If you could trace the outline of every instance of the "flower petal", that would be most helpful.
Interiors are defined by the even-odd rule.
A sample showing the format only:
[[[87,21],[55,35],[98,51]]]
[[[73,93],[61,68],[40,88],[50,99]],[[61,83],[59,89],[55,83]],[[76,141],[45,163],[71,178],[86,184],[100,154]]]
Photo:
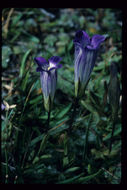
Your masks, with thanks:
[[[51,67],[48,68],[48,71],[50,71],[54,69],[56,70],[57,69],[61,68],[63,66],[61,64]]]
[[[51,72],[50,70],[51,83],[51,87],[50,96],[52,101],[53,101],[56,89],[57,77],[57,70],[52,70]]]
[[[76,43],[80,45],[81,47],[85,47],[90,44],[90,39],[89,35],[84,31],[81,30],[77,31],[75,36],[74,43]]]
[[[62,67],[62,66],[60,63],[58,66],[58,64],[62,59],[62,58],[58,56],[54,56],[50,58],[49,61],[49,66],[48,70],[52,71],[50,70],[55,69],[57,69]]]
[[[38,57],[34,58],[34,59],[36,63],[37,63],[40,68],[41,66],[43,70],[47,70],[47,69],[49,65],[47,61],[42,57]]]
[[[75,79],[75,96],[76,94],[76,97],[79,92],[80,94],[84,91],[83,90],[87,84],[89,80],[93,67],[94,67],[97,55],[97,51],[98,50],[94,49],[83,48],[77,44],[75,44],[75,54],[74,63]]]
[[[92,48],[88,48],[90,49],[95,48],[93,49],[98,49],[99,48],[101,43],[106,39],[103,35],[100,35],[96,34],[95,36],[94,34],[91,40],[91,44]]]
[[[37,67],[36,70],[36,72],[42,72],[44,70],[40,67]]]
[[[48,82],[49,74],[48,72],[44,71],[40,73],[40,77],[42,90],[44,96],[44,100],[46,98],[48,98],[49,94]]]
[[[62,64],[60,64],[58,65],[57,66],[58,69],[62,67]]]
[[[86,49],[85,53],[86,55],[85,66],[83,70],[84,74],[83,72],[83,78],[82,79],[84,86],[86,85],[90,77],[92,71],[95,64],[96,59],[97,55],[97,51],[96,50],[92,50]]]
[[[2,102],[1,106],[1,110],[4,110],[6,107]]]
[[[84,52],[82,48],[80,46],[76,45],[75,46],[75,53],[74,62],[74,66],[75,70],[74,68],[75,72],[75,81],[78,81],[80,77],[81,73],[80,71],[83,69],[79,69],[84,65],[84,60],[82,64],[82,62],[83,56],[84,58],[84,53],[82,52]]]
[[[44,100],[46,103],[50,95],[51,101],[53,101],[55,93],[57,80],[57,72],[54,68],[54,70],[47,72],[48,71],[43,71],[40,73],[41,85],[44,98]]]
[[[63,59],[61,57],[57,56],[52,56],[49,60],[49,64],[50,62],[56,64],[57,64]]]

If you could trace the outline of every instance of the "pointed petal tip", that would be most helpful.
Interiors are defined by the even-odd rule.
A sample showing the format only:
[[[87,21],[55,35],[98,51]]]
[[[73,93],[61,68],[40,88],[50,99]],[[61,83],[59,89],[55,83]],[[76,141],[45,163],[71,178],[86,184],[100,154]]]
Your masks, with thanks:
[[[73,44],[77,44],[83,47],[88,46],[86,45],[90,44],[90,38],[88,34],[84,31],[82,30],[78,30],[75,35],[75,38],[73,42],[75,43]]]
[[[35,57],[34,60],[39,66],[44,65],[42,64],[48,63],[46,59],[42,57]]]
[[[58,70],[60,68],[62,68],[62,64],[61,64],[57,65]]]
[[[53,56],[47,61],[54,63],[55,64],[59,63],[62,59],[61,57],[57,56]]]
[[[107,38],[103,35],[96,34],[92,36],[94,37],[91,38],[91,45],[89,46],[92,46],[87,48],[89,49],[98,49],[99,48],[101,44],[101,43]]]

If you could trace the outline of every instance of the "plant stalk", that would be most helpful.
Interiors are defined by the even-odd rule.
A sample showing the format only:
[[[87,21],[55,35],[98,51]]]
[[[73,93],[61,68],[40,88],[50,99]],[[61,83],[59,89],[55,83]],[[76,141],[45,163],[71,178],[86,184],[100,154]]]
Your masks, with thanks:
[[[112,121],[113,119],[112,126],[112,130],[110,142],[109,147],[109,155],[112,149],[113,137],[115,129],[117,116],[118,112],[118,110],[114,110],[116,111],[112,114]]]
[[[109,147],[109,155],[112,149],[113,137],[115,129],[115,125],[116,123],[114,119],[112,126],[112,130],[110,142]]]
[[[87,154],[88,141],[89,131],[91,121],[92,117],[92,115],[91,113],[88,124],[86,131],[86,136],[84,145],[83,156],[83,162],[85,162]]]
[[[49,111],[48,114],[47,123],[47,127],[46,125],[47,132],[49,130],[50,118],[51,111]]]
[[[6,176],[5,184],[8,184],[8,158],[7,147],[5,147],[5,154],[6,166],[6,175],[5,178]]]
[[[72,129],[73,121],[74,123],[74,118],[76,114],[76,109],[78,105],[78,101],[79,101],[78,97],[75,97],[74,104],[73,105],[73,109],[70,121],[69,122],[69,127],[68,132],[70,133]]]

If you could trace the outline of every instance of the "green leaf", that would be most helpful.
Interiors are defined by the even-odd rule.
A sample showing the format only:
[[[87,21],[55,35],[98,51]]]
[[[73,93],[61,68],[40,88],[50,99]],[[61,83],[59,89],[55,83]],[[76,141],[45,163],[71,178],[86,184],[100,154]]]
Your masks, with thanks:
[[[69,173],[74,172],[80,169],[80,167],[73,167],[68,169],[64,172],[66,173]]]
[[[101,173],[103,172],[101,168],[98,172],[89,176],[83,177],[81,177],[75,181],[78,183],[83,184],[96,177],[101,174],[103,174]]]
[[[100,101],[101,97],[94,93],[95,92],[90,91],[89,97],[94,104],[96,105],[97,103],[97,106],[100,106]]]
[[[72,178],[67,179],[63,181],[61,181],[55,184],[69,184],[74,183],[76,179],[77,179],[83,175],[85,174],[83,173],[80,174]]]
[[[22,82],[21,87],[23,91],[25,91],[28,80],[29,76],[29,71],[28,71],[25,76],[25,77]]]
[[[4,121],[2,121],[1,130],[1,131],[5,131],[4,130],[6,126],[6,120]]]
[[[40,95],[38,96],[32,100],[29,101],[30,104],[36,104],[42,100],[42,95]],[[47,114],[46,117],[47,119]],[[40,116],[40,118],[41,118],[41,117]]]
[[[36,156],[33,161],[32,164],[34,164],[39,161],[39,157]]]
[[[42,159],[47,159],[52,157],[52,155],[50,154],[45,154],[47,155],[43,155],[39,158]]]
[[[48,44],[49,46],[53,46],[56,41],[57,41],[57,37],[51,34],[52,35],[46,35],[48,36],[44,39],[44,43]]]
[[[62,110],[56,117],[57,119],[61,119],[66,113],[67,115],[67,113],[70,109],[72,104],[70,104],[63,109]]]
[[[68,51],[70,51],[72,49],[73,45],[73,41],[71,41],[67,47]]]
[[[120,134],[122,129],[121,128],[121,124],[120,124],[118,129],[116,129],[113,136],[118,136],[116,135]],[[103,141],[105,141],[111,138],[111,133],[107,135],[108,136],[103,137]]]
[[[34,164],[38,162],[39,161],[51,158],[53,156],[49,154],[46,155],[43,155],[39,157],[37,155],[35,158],[32,163]]]
[[[15,27],[18,22],[20,22],[20,20],[23,15],[22,13],[19,13],[19,15],[14,16],[12,20],[11,27]]]
[[[3,46],[2,49],[2,66],[3,68],[7,68],[8,64],[10,60],[10,56],[12,53],[12,52],[9,46]]]
[[[69,164],[69,160],[67,156],[66,155],[63,159],[63,167],[65,167]]]
[[[38,153],[39,156],[40,152],[42,152],[46,146],[46,143],[48,139],[49,135],[50,134],[46,134],[43,138],[41,143],[40,146]]]
[[[93,71],[100,71],[104,69],[105,67],[105,63],[106,62],[102,61],[98,63],[96,67],[95,66]]]
[[[81,100],[81,104],[88,110],[93,113],[94,112],[96,112],[96,109],[87,101],[85,101]]]
[[[20,73],[20,77],[22,77],[24,73],[25,67],[25,65],[27,58],[31,51],[31,49],[29,49],[24,55],[21,62]]]
[[[35,138],[31,141],[29,146],[33,146],[37,143],[43,139],[44,135],[44,134],[41,135]]]
[[[24,30],[22,30],[22,34],[23,32],[27,37],[29,42],[30,41],[31,41],[35,43],[39,43],[40,41],[37,37],[29,33]]]
[[[67,121],[69,117],[68,115],[67,117],[61,120],[57,123],[55,124],[57,125],[49,130],[50,135],[55,135],[67,129],[68,129],[69,126],[64,123],[64,121]],[[51,121],[50,125],[53,125]]]

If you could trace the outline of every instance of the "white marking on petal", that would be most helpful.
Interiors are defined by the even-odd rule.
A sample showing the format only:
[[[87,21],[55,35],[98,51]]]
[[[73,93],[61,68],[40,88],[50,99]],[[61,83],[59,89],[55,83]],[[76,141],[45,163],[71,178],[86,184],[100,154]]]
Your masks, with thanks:
[[[88,51],[87,53],[86,64],[84,75],[84,84],[86,84],[89,79],[91,67],[93,59],[93,52],[92,51]]]
[[[56,64],[52,63],[54,62],[49,62],[49,65],[48,70],[49,70],[54,67],[56,67]]]
[[[83,49],[79,48],[79,53],[75,61],[75,62],[77,65],[82,54],[82,50]]]
[[[75,59],[75,81],[79,80],[78,79],[78,76],[80,76],[79,72],[81,72],[77,69],[81,67],[79,67],[80,63],[81,62],[79,62],[82,55],[82,48],[79,47],[79,52]]]

